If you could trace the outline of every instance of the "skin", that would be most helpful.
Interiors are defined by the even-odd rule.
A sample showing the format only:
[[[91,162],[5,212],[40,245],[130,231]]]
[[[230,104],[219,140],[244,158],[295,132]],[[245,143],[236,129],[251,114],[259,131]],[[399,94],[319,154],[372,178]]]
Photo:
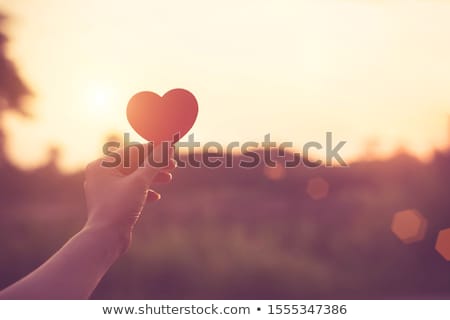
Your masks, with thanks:
[[[146,203],[160,200],[160,195],[149,188],[158,183],[169,183],[172,178],[170,171],[176,167],[176,163],[173,159],[173,149],[171,149],[169,163],[165,168],[156,168],[149,165],[147,161],[140,167],[129,175],[123,175],[115,168],[106,168],[100,165],[105,158],[96,160],[86,167],[85,192],[87,207],[87,220],[85,226],[74,236],[57,252],[42,265],[22,279],[0,292],[0,299],[88,299],[111,265],[130,247],[132,231]],[[155,161],[161,160],[162,152],[160,148],[156,148],[153,152]]]

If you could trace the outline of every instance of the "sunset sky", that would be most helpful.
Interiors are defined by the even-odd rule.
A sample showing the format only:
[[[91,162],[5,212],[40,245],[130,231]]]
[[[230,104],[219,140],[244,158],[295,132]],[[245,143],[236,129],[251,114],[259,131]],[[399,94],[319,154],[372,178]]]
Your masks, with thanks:
[[[337,140],[348,140],[342,154],[349,159],[365,155],[367,141],[378,141],[378,156],[385,157],[402,145],[413,153],[425,157],[435,148],[444,148],[447,143],[447,116],[450,112],[450,0],[378,0],[206,1],[132,1],[90,0],[67,1],[49,0],[0,0],[0,9],[10,16],[7,31],[10,37],[9,56],[16,62],[21,74],[36,95],[27,102],[34,118],[26,119],[10,114],[4,121],[8,131],[8,155],[24,168],[40,165],[46,161],[49,145],[60,146],[62,150],[61,167],[66,170],[78,169],[100,154],[105,136],[112,132],[132,132],[125,115],[126,104],[131,96],[138,91],[149,90],[160,94],[177,87],[188,89],[197,97],[199,104],[199,117],[192,131],[200,142],[260,141],[267,132],[278,141],[293,141],[297,147],[310,140],[325,141],[325,131],[332,131]]]

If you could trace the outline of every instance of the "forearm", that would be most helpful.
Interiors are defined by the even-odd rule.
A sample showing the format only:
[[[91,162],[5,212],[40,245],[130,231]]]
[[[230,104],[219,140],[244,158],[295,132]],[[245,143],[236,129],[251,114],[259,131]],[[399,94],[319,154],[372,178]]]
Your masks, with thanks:
[[[168,171],[173,170],[176,165],[171,148],[170,152],[171,161],[168,167],[164,168],[153,167],[148,164],[138,168],[132,173],[125,175],[120,174],[116,168],[109,168],[102,165],[104,158],[92,162],[87,166],[86,173],[85,189],[88,212],[87,226],[66,243],[62,248],[40,267],[16,283],[0,292],[0,299],[88,299],[101,279],[109,268],[128,247],[133,227],[140,215],[145,203],[159,200],[159,194],[148,188],[154,183],[166,183],[171,181],[172,177]],[[159,149],[154,160],[161,163],[163,149]],[[147,150],[146,155],[149,156],[149,145],[144,145]],[[156,152],[156,147],[152,152]]]
[[[118,232],[111,228],[99,228],[85,227],[71,239],[53,256],[36,270],[11,286],[0,292],[0,299],[88,299],[98,283],[110,267],[125,250],[128,246],[129,234]]]

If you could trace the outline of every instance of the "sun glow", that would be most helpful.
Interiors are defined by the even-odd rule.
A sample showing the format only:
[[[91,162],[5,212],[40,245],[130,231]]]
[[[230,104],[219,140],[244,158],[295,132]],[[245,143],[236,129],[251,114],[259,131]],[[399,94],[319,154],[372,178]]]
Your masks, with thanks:
[[[110,112],[112,106],[113,100],[113,92],[112,88],[108,87],[109,86],[94,84],[96,85],[91,85],[87,88],[86,92],[85,105],[87,109],[89,115],[93,117],[100,117],[107,116]]]
[[[346,162],[366,155],[369,148],[373,158],[391,156],[401,147],[425,159],[435,149],[447,149],[447,116],[450,112],[450,92],[447,85],[450,81],[450,42],[444,40],[450,38],[450,1],[349,1],[339,0],[319,1],[309,0],[293,1],[251,2],[230,1],[218,8],[209,1],[137,1],[131,7],[127,2],[102,0],[90,1],[42,1],[4,1],[4,8],[11,16],[9,53],[34,93],[30,108],[36,115],[32,121],[5,119],[11,155],[16,162],[32,166],[45,157],[46,145],[61,145],[64,165],[71,169],[83,168],[86,162],[95,157],[105,136],[110,132],[133,132],[126,119],[126,107],[131,96],[140,91],[150,90],[160,94],[177,87],[190,90],[198,98],[200,113],[193,130],[201,141],[217,141],[225,144],[234,141],[251,141],[269,133],[279,141],[292,141],[295,146],[319,139],[327,132],[333,132],[337,139],[348,141],[343,152]],[[366,141],[378,141],[368,147]]]

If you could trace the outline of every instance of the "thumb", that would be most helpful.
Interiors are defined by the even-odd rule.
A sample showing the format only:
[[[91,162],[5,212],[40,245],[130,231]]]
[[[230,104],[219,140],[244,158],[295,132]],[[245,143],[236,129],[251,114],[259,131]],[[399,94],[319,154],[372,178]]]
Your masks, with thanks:
[[[159,171],[169,166],[170,161],[170,157],[173,152],[172,147],[165,143],[156,145],[149,143],[144,145],[145,154],[144,161],[131,175],[132,179],[138,179],[143,181],[149,186]]]

